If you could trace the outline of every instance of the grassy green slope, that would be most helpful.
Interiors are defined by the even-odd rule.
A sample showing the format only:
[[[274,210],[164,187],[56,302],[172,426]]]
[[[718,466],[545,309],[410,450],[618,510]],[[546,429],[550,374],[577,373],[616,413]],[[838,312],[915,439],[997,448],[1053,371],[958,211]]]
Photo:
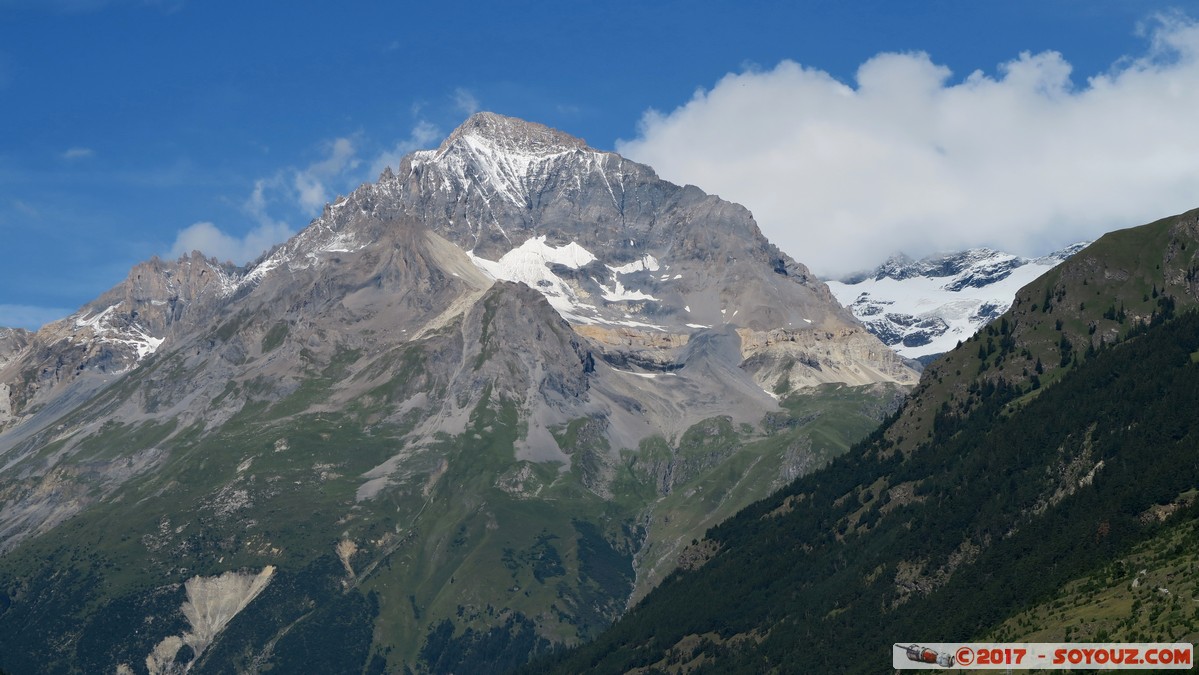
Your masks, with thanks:
[[[21,649],[0,649],[0,666],[19,672],[111,672],[120,663],[144,673],[146,656],[163,638],[189,629],[179,609],[185,598],[184,580],[275,565],[278,576],[193,664],[196,673],[272,667],[285,673],[323,663],[343,671],[379,672],[383,669],[446,672],[516,665],[552,644],[590,639],[622,612],[630,594],[653,583],[633,565],[673,568],[681,548],[713,524],[767,494],[785,478],[820,467],[874,427],[899,394],[894,388],[827,387],[791,398],[759,427],[734,427],[725,417],[704,421],[673,443],[655,437],[614,461],[602,437],[590,432],[585,418],[555,432],[573,459],[571,468],[515,460],[514,445],[525,429],[514,405],[485,393],[461,436],[443,436],[409,457],[394,482],[371,500],[357,499],[363,473],[396,455],[417,416],[385,424],[392,406],[417,388],[438,392],[438,383],[425,380],[423,347],[417,346],[370,362],[353,350],[338,350],[327,363],[315,363],[288,396],[276,401],[267,381],[232,382],[211,406],[215,410],[233,396],[248,403],[217,430],[150,423],[100,426],[81,454],[93,462],[155,449],[166,453],[157,470],[135,476],[114,493],[51,532],[0,557],[0,645],[21,645]],[[344,378],[372,377],[394,375],[340,410],[316,412]],[[144,390],[141,383],[181,366],[175,358],[162,358],[106,394],[94,410]],[[666,465],[675,473],[667,488],[662,481]]]
[[[1014,615],[979,637],[979,641],[1078,642],[1199,642],[1199,520],[1192,518],[1174,524],[1088,574],[1064,584],[1045,601]],[[1190,491],[1179,503],[1193,502],[1196,492]]]

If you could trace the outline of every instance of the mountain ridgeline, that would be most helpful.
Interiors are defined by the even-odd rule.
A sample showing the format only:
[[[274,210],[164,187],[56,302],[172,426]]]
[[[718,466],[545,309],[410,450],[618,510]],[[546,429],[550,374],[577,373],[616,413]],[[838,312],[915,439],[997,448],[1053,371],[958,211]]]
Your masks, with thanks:
[[[1199,210],[1107,235],[1022,289],[1008,311],[925,370],[921,382],[895,416],[824,470],[809,474],[712,529],[691,548],[698,563],[675,572],[594,643],[534,664],[528,672],[669,673],[872,673],[888,670],[893,643],[956,641],[1195,641],[1199,636],[1194,582],[1199,556],[1194,530],[1199,523],[1199,421],[1193,413],[1199,403]]]
[[[689,543],[735,512],[832,460],[893,412],[918,375],[835,302],[827,287],[765,239],[745,208],[660,179],[648,168],[541,125],[480,112],[434,149],[413,153],[378,179],[333,202],[304,230],[244,269],[196,255],[139,264],[122,283],[76,313],[35,333],[0,333],[0,668],[16,672],[474,672],[519,666],[534,654],[594,637],[680,564],[696,564]]]

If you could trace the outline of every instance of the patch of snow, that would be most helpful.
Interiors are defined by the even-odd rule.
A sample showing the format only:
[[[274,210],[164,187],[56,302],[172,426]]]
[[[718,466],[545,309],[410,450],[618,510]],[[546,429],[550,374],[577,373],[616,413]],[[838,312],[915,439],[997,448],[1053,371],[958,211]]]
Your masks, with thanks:
[[[119,306],[113,305],[90,317],[85,314],[76,318],[74,324],[76,330],[86,327],[90,328],[98,332],[107,329],[105,322],[106,317]]]
[[[886,319],[887,315],[912,317],[915,322],[940,319],[948,326],[940,335],[932,336],[928,343],[912,347],[905,346],[902,342],[892,345],[896,352],[908,358],[913,358],[947,352],[972,335],[988,321],[982,315],[996,316],[1008,309],[1018,290],[1062,262],[1055,258],[1040,258],[1015,267],[1004,278],[979,286],[955,283],[958,278],[971,273],[973,268],[968,268],[961,274],[950,277],[912,275],[900,280],[887,276],[866,279],[854,284],[837,281],[826,282],[837,301],[849,309],[864,323]],[[993,253],[985,262],[1005,261],[1014,256]]]
[[[691,328],[700,329],[706,329],[712,326],[707,325],[688,323],[684,325]]]
[[[664,326],[629,320],[616,320],[616,321],[601,319],[582,320],[583,323],[605,323],[605,324],[639,328],[646,328],[666,332],[668,331]]]
[[[76,317],[74,323],[74,332],[90,331],[93,338],[99,342],[130,347],[137,353],[137,362],[154,353],[163,343],[164,339],[151,335],[135,323],[121,329],[113,326],[110,321],[112,313],[118,308],[120,304],[111,306],[91,316],[85,313]]]
[[[220,296],[225,297],[230,296],[240,288],[241,282],[241,277],[237,275],[230,275],[218,266],[215,270],[220,286]]]
[[[653,379],[657,377],[657,374],[649,373],[642,373],[631,371],[624,370],[613,368],[614,371],[647,379]]]
[[[685,311],[689,313],[691,312],[689,305],[686,305],[684,308]]]
[[[241,284],[246,285],[256,283],[266,276],[268,273],[286,263],[287,259],[282,248],[276,253],[257,265],[248,273],[243,278]]]
[[[582,316],[588,309],[594,310],[593,306],[582,303],[570,285],[550,269],[550,264],[560,264],[575,270],[596,260],[595,256],[575,242],[556,248],[547,244],[545,235],[527,239],[522,245],[507,252],[497,261],[488,260],[468,251],[467,256],[481,270],[492,279],[524,283],[542,293],[553,307],[566,319],[587,322]]]
[[[479,182],[487,184],[501,197],[522,208],[527,205],[527,183],[551,159],[573,152],[574,148],[546,153],[512,147],[498,147],[485,137],[469,133],[461,137],[463,154],[449,153],[435,159],[441,162],[461,185],[469,185],[472,181],[468,176],[468,162],[477,170],[481,178]]]
[[[352,234],[345,232],[339,232],[321,245],[316,252],[351,252],[362,248],[355,239]]]
[[[629,274],[641,271],[658,271],[660,267],[659,261],[650,254],[646,254],[645,256],[631,263],[617,267],[608,266],[608,269],[617,274]]]
[[[601,297],[611,302],[648,300],[657,302],[659,300],[652,296],[637,290],[626,289],[621,281],[615,279],[614,287],[610,288],[602,283],[600,286],[603,292]]]

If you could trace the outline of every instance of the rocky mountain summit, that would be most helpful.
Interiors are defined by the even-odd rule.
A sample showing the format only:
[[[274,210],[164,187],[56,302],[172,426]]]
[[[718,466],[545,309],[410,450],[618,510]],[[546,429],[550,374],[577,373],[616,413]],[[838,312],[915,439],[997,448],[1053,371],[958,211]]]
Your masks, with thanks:
[[[134,266],[126,280],[67,318],[48,324],[34,334],[22,331],[18,339],[8,339],[0,332],[0,431],[19,421],[33,418],[49,404],[49,414],[38,418],[48,422],[63,410],[62,402],[82,400],[120,375],[129,372],[169,340],[180,340],[190,337],[190,331],[210,319],[235,290],[240,270],[194,253],[172,262],[155,258]]]
[[[685,544],[736,509],[828,461],[892,410],[916,374],[836,303],[827,286],[765,239],[747,210],[691,187],[667,184],[650,169],[541,125],[479,112],[433,150],[414,152],[378,179],[331,203],[306,229],[243,269],[199,256],[143,263],[122,283],[73,315],[15,343],[0,378],[0,541],[0,640],[32,645],[22,656],[0,656],[0,669],[111,671],[144,663],[149,673],[258,669],[379,664],[425,672],[466,672],[498,654],[517,663],[550,644],[579,641],[610,621],[673,569]],[[204,601],[234,608],[218,624],[192,621]],[[236,598],[198,600],[196,589],[221,588],[238,579]],[[46,582],[59,572],[80,581],[54,590]]]
[[[1038,258],[1027,258],[983,248],[948,254],[938,254],[915,260],[901,254],[892,257],[870,272],[858,273],[828,284],[834,295],[876,336],[903,356],[915,359],[932,357],[948,351],[1009,308],[1018,290],[1085,247],[1087,243],[1079,243]]]

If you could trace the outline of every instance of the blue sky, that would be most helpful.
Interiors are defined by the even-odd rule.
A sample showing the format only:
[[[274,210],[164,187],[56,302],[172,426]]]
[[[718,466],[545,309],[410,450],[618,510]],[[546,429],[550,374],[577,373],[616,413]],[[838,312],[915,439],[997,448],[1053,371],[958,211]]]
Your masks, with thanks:
[[[0,324],[31,328],[67,314],[123,279],[132,265],[153,255],[170,255],[195,242],[241,258],[303,227],[327,200],[375,177],[379,167],[415,147],[433,147],[472,110],[487,109],[548,124],[656,166],[665,178],[688,182],[748,204],[773,240],[819,272],[840,272],[868,261],[816,246],[802,223],[847,222],[845,232],[867,238],[854,224],[887,220],[879,212],[903,212],[887,231],[919,234],[916,239],[878,237],[880,244],[912,251],[981,244],[1042,248],[1150,213],[1166,216],[1190,195],[1193,164],[1156,155],[1138,160],[1165,167],[1158,181],[1175,184],[1173,193],[1132,209],[1109,208],[1111,222],[1080,211],[1075,202],[1047,198],[1055,215],[987,208],[1015,221],[1037,221],[1020,239],[1003,240],[1004,222],[922,229],[909,223],[964,219],[948,206],[928,215],[887,197],[887,176],[862,178],[862,194],[829,192],[846,203],[878,202],[873,213],[809,212],[803,204],[772,202],[770,194],[794,192],[793,181],[813,170],[780,165],[759,176],[745,168],[781,146],[739,135],[767,129],[785,138],[800,115],[839,85],[861,92],[863,129],[880,128],[869,118],[933,88],[938,99],[964,98],[973,71],[996,90],[1018,90],[1015,73],[1036,71],[1018,108],[1035,120],[1044,101],[1069,109],[1112,108],[1087,79],[1144,62],[1157,78],[1148,83],[1112,77],[1116,97],[1199,86],[1192,78],[1188,6],[1147,0],[930,1],[688,2],[240,2],[185,0],[0,0]],[[997,151],[954,152],[973,144],[956,136],[946,154],[974,164],[935,166],[926,183],[973,173]],[[980,173],[977,182],[957,186],[959,203],[980,199],[972,192],[993,184],[1015,202],[1019,188]],[[868,136],[871,148],[914,145],[891,131],[849,134],[844,153]],[[1076,189],[1073,168],[1046,157],[1067,192]],[[1111,152],[1131,145],[1168,147],[1166,136],[1124,139]],[[708,165],[696,158],[671,164],[682,146],[722,160]],[[902,92],[872,100],[863,94],[890,82]],[[730,165],[753,185],[724,181]],[[737,98],[734,86],[759,92],[763,99]],[[919,143],[947,144],[936,129]],[[848,177],[871,174],[861,166],[845,166]],[[811,156],[810,146],[798,145],[792,156]],[[1068,63],[1065,86],[1052,82]]]

